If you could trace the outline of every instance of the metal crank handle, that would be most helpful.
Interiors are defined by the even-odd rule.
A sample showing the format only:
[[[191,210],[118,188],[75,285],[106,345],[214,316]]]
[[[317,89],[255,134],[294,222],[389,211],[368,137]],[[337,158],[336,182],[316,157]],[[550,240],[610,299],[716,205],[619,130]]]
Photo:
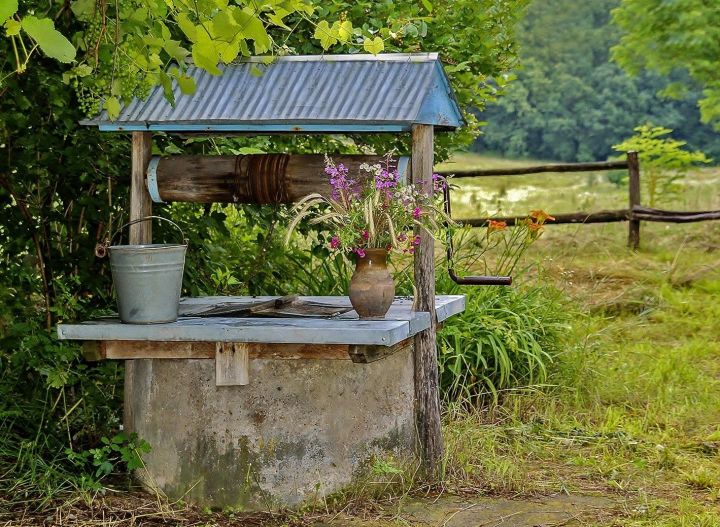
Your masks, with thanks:
[[[450,268],[448,271],[451,279],[456,283],[460,285],[481,286],[479,285],[500,286],[508,286],[512,284],[512,276],[470,276],[460,277],[455,274],[454,269]]]

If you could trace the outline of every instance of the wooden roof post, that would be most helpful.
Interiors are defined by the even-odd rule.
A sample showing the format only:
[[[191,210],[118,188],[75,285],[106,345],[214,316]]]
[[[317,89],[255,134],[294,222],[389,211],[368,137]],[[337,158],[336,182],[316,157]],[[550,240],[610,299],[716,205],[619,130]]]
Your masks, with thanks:
[[[152,214],[152,200],[146,186],[145,180],[147,168],[151,158],[152,142],[151,132],[132,132],[132,163],[130,197],[130,221],[142,218]],[[130,226],[129,244],[147,244],[152,243],[152,221],[146,221]]]
[[[431,477],[440,476],[444,449],[440,418],[439,381],[436,340],[435,285],[434,239],[425,232],[418,232],[416,227],[416,234],[421,234],[421,241],[415,252],[414,263],[414,277],[416,290],[415,309],[431,313],[431,327],[419,333],[414,337],[415,393],[416,419],[420,445],[420,454],[426,474]],[[433,147],[434,129],[432,125],[412,125],[412,147],[411,170],[412,181],[430,195],[433,191]]]
[[[130,221],[152,215],[152,200],[147,190],[145,181],[147,168],[151,158],[152,144],[152,132],[132,132],[132,148],[130,198],[130,211],[129,215]],[[125,360],[124,394],[124,427],[127,433],[131,433],[134,420],[132,415],[135,396],[134,384],[135,360]],[[152,243],[152,221],[138,223],[129,227],[129,244],[147,244]]]

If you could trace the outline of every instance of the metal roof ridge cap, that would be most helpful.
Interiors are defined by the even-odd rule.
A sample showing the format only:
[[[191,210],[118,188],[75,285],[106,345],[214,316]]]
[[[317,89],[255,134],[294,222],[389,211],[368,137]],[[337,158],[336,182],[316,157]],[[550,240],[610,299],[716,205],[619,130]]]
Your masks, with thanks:
[[[396,62],[409,61],[423,59],[428,62],[439,60],[439,56],[438,52],[420,52],[416,53],[382,53],[377,55],[373,55],[368,53],[346,54],[295,55],[275,56],[270,55],[245,57],[236,60],[225,67],[244,63],[263,63],[272,60],[272,63],[279,62],[335,62],[366,61],[389,62]]]

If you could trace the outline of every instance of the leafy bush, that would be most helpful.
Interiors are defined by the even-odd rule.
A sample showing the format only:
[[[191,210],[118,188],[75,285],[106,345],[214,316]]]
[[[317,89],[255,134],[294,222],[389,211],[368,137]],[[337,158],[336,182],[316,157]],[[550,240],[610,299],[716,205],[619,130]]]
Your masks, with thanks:
[[[463,288],[456,287],[442,288],[445,293],[466,294],[466,312],[449,319],[439,333],[438,340],[441,391],[445,399],[475,403],[484,399],[498,400],[502,392],[544,383],[547,379],[550,367],[563,348],[568,328],[568,316],[564,300],[558,291],[548,286],[539,286],[524,288],[489,287]]]

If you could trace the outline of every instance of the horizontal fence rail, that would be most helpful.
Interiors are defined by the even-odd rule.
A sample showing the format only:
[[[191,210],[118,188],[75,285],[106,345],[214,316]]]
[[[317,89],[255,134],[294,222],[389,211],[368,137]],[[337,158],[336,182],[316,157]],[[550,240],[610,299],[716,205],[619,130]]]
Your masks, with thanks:
[[[516,168],[464,170],[454,172],[441,170],[440,175],[447,176],[452,174],[454,178],[463,178],[525,175],[551,172],[556,173],[564,173],[594,171],[607,171],[624,169],[628,171],[628,199],[629,207],[626,209],[555,214],[553,219],[546,220],[546,224],[589,224],[594,223],[629,222],[628,245],[635,249],[639,248],[640,240],[640,221],[675,223],[686,223],[715,220],[720,220],[720,210],[710,211],[671,211],[641,206],[640,177],[640,167],[637,152],[628,152],[625,160],[603,162],[551,164]],[[488,217],[457,220],[462,225],[477,227],[486,226],[490,220],[505,222],[509,226],[514,226],[527,220],[527,216]]]
[[[626,169],[628,168],[628,160],[620,160],[618,161],[583,163],[574,163],[554,164],[524,167],[497,169],[463,170],[452,172],[455,178],[485,177],[496,176],[524,175],[531,174],[553,172],[561,173],[572,172],[597,171],[604,171]],[[446,176],[450,174],[448,171],[440,172],[441,175]]]

